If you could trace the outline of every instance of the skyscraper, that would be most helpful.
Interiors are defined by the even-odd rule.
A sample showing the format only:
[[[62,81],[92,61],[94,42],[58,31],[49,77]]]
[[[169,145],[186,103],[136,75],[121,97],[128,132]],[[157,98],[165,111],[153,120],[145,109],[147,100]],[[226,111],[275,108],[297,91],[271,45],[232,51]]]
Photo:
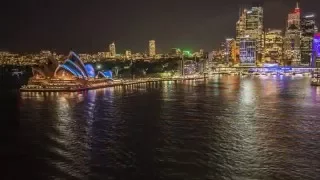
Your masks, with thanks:
[[[131,50],[126,50],[125,53],[126,59],[131,59],[132,58],[132,54]]]
[[[256,51],[257,45],[256,46],[257,41],[256,40],[248,36],[240,39],[240,50],[239,48],[240,56],[240,65],[243,66],[254,66],[256,65],[257,53],[257,49]]]
[[[299,3],[297,3],[296,7],[293,12],[288,14],[288,19],[286,31],[284,41],[284,55],[285,65],[291,65],[296,66],[300,65],[301,61],[301,57],[300,38],[301,34],[300,13]]]
[[[262,54],[264,46],[264,35],[263,30],[264,26],[263,25],[263,7],[260,5],[256,5],[250,9],[246,12],[246,16],[245,21],[246,21],[245,30],[245,36],[248,37],[248,36],[256,41],[256,51],[257,51],[256,55],[257,61],[257,65],[261,65],[263,63],[262,60]]]
[[[282,59],[283,47],[283,40],[282,31],[280,30],[271,30],[269,29],[265,34],[265,44],[263,56],[263,60],[265,63],[269,63],[273,64],[278,63],[276,64],[281,64]]]
[[[156,49],[155,40],[150,40],[149,43],[149,57],[154,57],[156,54]]]
[[[312,44],[314,36],[317,32],[318,30],[316,24],[316,18],[315,14],[311,13],[302,17],[301,24],[301,64],[305,66],[310,66],[312,54]]]
[[[226,63],[228,63],[237,64],[236,59],[236,43],[235,39],[231,38],[227,38],[226,41],[225,49],[226,55]]]
[[[236,61],[240,60],[241,64],[243,64],[244,58],[244,47],[250,47],[250,54],[251,58],[255,58],[254,60],[250,59],[250,63],[255,61],[256,65],[262,65],[262,56],[264,45],[264,34],[263,27],[264,29],[263,20],[263,7],[259,4],[257,4],[252,7],[248,9],[240,9],[240,16],[238,21],[236,24],[236,48],[235,52],[236,56]],[[256,51],[253,55],[251,52],[253,49]],[[251,47],[252,43],[253,44],[257,47],[253,48]]]
[[[199,52],[200,57],[203,57],[204,55],[204,50],[202,49],[200,49]]]
[[[313,44],[313,50],[312,59],[311,66],[314,67],[320,68],[320,33],[318,33],[314,35]]]
[[[240,57],[239,55],[240,43],[241,37],[242,39],[245,35],[246,23],[246,14],[247,10],[245,9],[240,8],[239,20],[237,21],[236,26],[236,61],[240,62],[239,61]]]
[[[111,57],[115,57],[116,55],[116,50],[115,43],[114,42],[110,44],[109,47],[110,55]]]

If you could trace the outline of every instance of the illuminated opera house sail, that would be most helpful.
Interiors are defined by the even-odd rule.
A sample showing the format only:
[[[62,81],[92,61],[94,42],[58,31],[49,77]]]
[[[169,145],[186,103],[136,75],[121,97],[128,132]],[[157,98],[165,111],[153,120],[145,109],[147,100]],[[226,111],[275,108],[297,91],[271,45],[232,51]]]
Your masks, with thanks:
[[[102,87],[112,83],[112,71],[100,71],[96,73],[94,67],[90,64],[84,64],[81,60],[78,55],[71,51],[62,64],[59,64],[57,60],[51,57],[47,59],[47,63],[38,67],[33,67],[33,77],[29,79],[28,85],[21,88],[22,91],[64,91],[62,90],[72,91],[84,89],[90,89],[98,87]]]

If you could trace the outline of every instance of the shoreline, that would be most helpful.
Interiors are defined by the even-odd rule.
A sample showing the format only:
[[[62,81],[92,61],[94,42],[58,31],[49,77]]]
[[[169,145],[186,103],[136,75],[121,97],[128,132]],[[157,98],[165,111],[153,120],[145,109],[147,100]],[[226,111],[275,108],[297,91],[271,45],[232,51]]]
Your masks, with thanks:
[[[150,78],[143,80],[132,80],[128,82],[124,81],[117,83],[111,83],[106,85],[96,86],[86,87],[70,89],[64,88],[60,89],[48,88],[20,88],[19,91],[22,92],[71,92],[86,91],[90,90],[107,88],[112,87],[124,86],[128,86],[138,84],[151,83],[155,83],[171,81],[178,81],[195,80],[206,79],[209,77],[201,76],[203,77],[179,78],[162,78],[164,79],[158,78],[150,79]]]
[[[246,74],[236,73],[221,72],[217,72],[210,75],[209,75],[193,77],[188,77],[180,78],[182,77],[172,78],[148,78],[133,80],[126,80],[122,79],[121,82],[114,82],[109,84],[97,86],[92,86],[77,88],[63,88],[59,89],[49,88],[20,88],[19,91],[22,92],[73,92],[86,91],[90,90],[107,88],[112,87],[127,86],[139,84],[150,83],[157,83],[171,81],[176,81],[174,82],[180,81],[195,80],[206,79],[210,77],[212,77],[216,75],[224,75],[255,76],[285,76],[295,76],[298,74],[292,74],[290,73],[286,74],[282,74],[274,75],[276,74],[258,73],[250,73]],[[301,74],[299,74],[305,77],[311,77],[309,76],[305,76]]]

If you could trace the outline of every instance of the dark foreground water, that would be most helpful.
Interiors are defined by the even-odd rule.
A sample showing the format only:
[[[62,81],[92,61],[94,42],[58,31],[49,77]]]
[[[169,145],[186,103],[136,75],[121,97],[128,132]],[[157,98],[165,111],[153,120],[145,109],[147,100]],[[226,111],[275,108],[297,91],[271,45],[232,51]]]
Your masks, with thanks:
[[[320,88],[309,86],[310,78],[274,77],[251,77],[224,76],[206,81],[190,81],[183,83],[165,83],[124,88],[112,88],[81,93],[24,93],[20,95],[2,93],[3,112],[1,131],[1,179],[149,179],[210,179],[214,180],[227,179],[243,180],[264,179],[320,179]]]

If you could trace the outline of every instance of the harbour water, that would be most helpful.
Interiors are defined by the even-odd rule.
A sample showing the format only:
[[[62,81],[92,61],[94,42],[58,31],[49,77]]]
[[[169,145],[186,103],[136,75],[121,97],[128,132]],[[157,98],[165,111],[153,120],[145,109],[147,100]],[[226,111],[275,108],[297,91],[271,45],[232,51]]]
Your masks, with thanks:
[[[21,93],[1,94],[4,104],[1,135],[4,139],[1,149],[3,172],[0,179],[210,179],[214,180],[227,179],[247,180],[252,179],[320,179],[320,87],[310,87],[310,77],[263,76],[257,77],[217,76],[207,80],[176,82],[164,82],[152,84],[94,90],[83,93]]]

